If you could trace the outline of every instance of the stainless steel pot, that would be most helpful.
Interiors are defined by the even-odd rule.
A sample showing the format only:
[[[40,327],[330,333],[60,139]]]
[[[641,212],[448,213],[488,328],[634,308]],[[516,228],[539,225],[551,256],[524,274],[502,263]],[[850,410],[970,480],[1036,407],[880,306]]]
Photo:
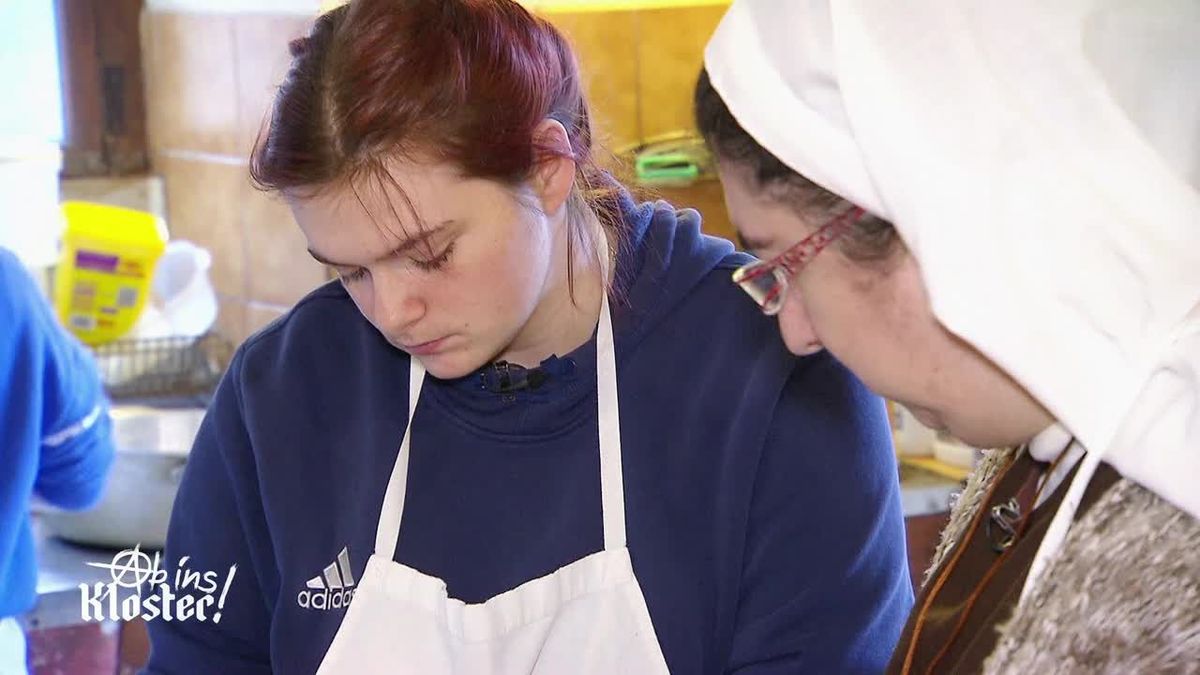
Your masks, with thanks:
[[[102,498],[94,508],[81,512],[72,512],[44,506],[40,507],[40,519],[50,533],[76,543],[113,548],[130,548],[140,544],[143,549],[161,548],[164,544],[171,510],[184,466],[205,411],[201,409],[159,409],[125,406],[111,410],[117,452]]]

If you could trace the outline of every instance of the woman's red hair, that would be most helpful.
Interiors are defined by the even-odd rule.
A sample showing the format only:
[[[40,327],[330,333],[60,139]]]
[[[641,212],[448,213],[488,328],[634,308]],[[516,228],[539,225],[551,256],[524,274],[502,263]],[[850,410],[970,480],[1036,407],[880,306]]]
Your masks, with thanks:
[[[250,163],[250,174],[259,188],[276,191],[315,190],[367,180],[391,182],[384,163],[393,158],[447,162],[459,168],[465,177],[488,179],[515,186],[526,180],[541,160],[564,152],[539,145],[533,133],[542,121],[552,117],[565,127],[577,170],[578,193],[610,231],[619,221],[616,194],[592,160],[592,127],[576,61],[567,41],[552,25],[510,0],[357,0],[318,17],[309,34],[291,43],[292,65],[276,96],[269,125],[257,141]]]

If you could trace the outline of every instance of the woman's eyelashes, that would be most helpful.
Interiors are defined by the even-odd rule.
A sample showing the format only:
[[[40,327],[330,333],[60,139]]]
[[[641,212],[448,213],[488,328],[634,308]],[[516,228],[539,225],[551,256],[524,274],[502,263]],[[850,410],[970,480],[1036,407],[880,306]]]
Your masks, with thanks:
[[[442,269],[449,260],[454,250],[455,242],[451,241],[437,256],[427,259],[413,259],[413,263],[420,269],[427,271],[434,271]]]
[[[452,240],[437,256],[429,258],[409,258],[414,266],[423,271],[430,272],[442,269],[450,259],[454,251],[455,244]],[[343,284],[352,284],[365,278],[369,272],[366,268],[359,267],[352,270],[339,270],[337,273]]]

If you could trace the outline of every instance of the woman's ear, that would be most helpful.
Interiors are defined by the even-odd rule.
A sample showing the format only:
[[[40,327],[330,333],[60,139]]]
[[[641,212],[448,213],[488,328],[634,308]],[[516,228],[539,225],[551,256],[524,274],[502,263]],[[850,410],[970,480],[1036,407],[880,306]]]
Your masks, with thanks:
[[[530,186],[538,197],[541,208],[545,214],[552,215],[565,207],[575,180],[576,162],[570,158],[573,154],[567,133],[563,125],[555,119],[546,118],[536,127],[533,136],[533,143],[540,156],[530,181]]]

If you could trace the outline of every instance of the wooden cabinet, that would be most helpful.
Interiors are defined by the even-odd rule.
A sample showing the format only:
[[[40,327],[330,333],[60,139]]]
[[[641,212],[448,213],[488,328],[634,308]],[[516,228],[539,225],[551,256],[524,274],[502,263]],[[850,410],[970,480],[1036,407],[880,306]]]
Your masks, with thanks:
[[[138,174],[147,170],[145,109],[139,21],[143,0],[55,0],[64,110],[63,175],[71,177]]]

